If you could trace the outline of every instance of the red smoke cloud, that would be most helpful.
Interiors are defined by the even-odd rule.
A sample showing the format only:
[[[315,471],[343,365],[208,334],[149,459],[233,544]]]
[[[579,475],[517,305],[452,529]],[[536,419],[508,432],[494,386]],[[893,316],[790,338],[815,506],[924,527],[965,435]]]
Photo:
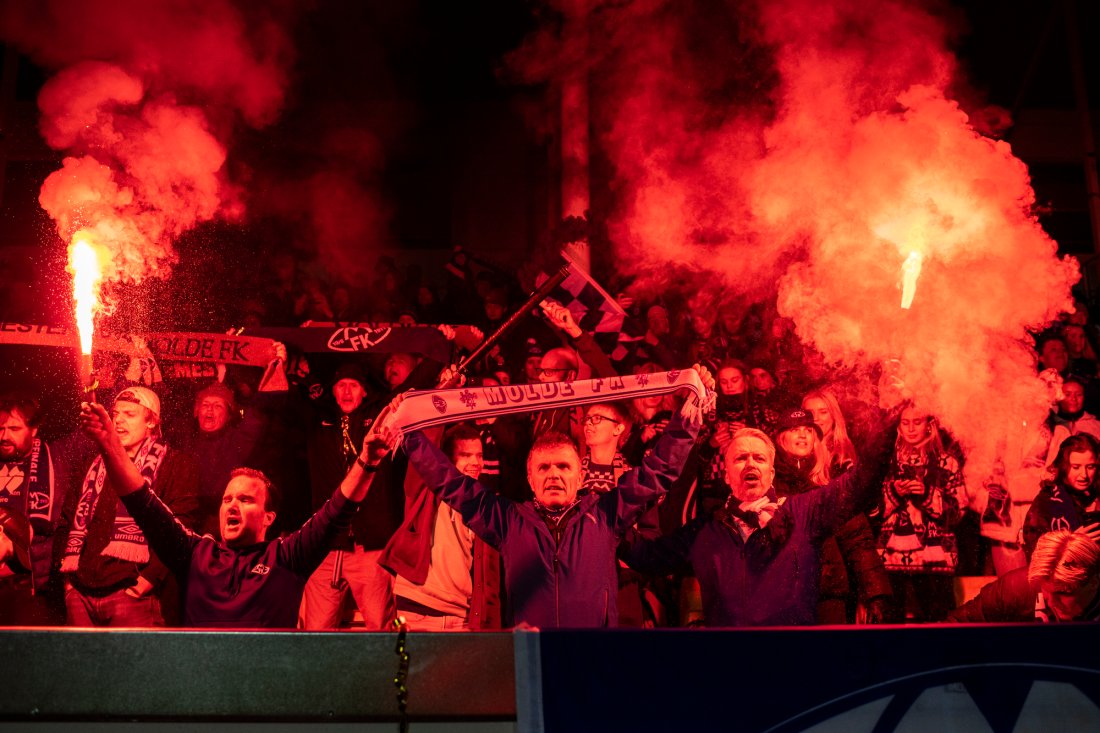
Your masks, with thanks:
[[[698,303],[709,297],[778,298],[779,313],[793,319],[802,340],[816,346],[827,359],[865,365],[900,359],[899,374],[918,403],[941,418],[971,453],[970,471],[985,471],[998,444],[1014,440],[1023,423],[1039,424],[1049,405],[1037,379],[1027,333],[1070,306],[1069,288],[1078,277],[1075,263],[1057,258],[1055,246],[1030,211],[1034,198],[1026,168],[1005,143],[981,136],[950,92],[961,81],[949,46],[952,31],[948,21],[911,2],[844,0],[781,0],[750,4],[698,0],[692,3],[647,1],[592,5],[587,15],[596,48],[579,49],[566,38],[548,45],[545,31],[512,60],[535,77],[545,71],[546,48],[557,48],[557,58],[592,71],[594,128],[613,167],[619,206],[608,221],[619,265],[637,277],[640,290],[663,287],[673,269],[693,272]],[[914,250],[924,256],[912,311],[900,309],[902,263]]]
[[[282,23],[264,3],[241,8],[226,0],[168,0],[160,3],[137,0],[53,0],[37,3],[6,4],[0,14],[0,34],[45,67],[59,70],[40,91],[41,130],[49,146],[66,153],[62,168],[49,176],[41,188],[40,203],[57,223],[59,234],[67,243],[78,229],[87,231],[96,244],[110,251],[110,262],[104,263],[105,277],[114,282],[139,282],[150,275],[165,275],[176,258],[171,241],[200,222],[241,215],[237,194],[225,178],[226,147],[235,124],[242,121],[255,128],[272,122],[280,112],[291,53]]]
[[[384,204],[380,191],[380,175],[383,163],[382,142],[367,129],[325,124],[326,115],[321,115],[321,121],[317,123],[316,138],[311,141],[308,159],[297,166],[298,176],[272,176],[262,198],[257,201],[257,213],[275,217],[290,224],[290,233],[315,248],[321,264],[343,284],[360,286],[372,279],[371,264],[364,255],[387,243],[384,236],[391,212]]]

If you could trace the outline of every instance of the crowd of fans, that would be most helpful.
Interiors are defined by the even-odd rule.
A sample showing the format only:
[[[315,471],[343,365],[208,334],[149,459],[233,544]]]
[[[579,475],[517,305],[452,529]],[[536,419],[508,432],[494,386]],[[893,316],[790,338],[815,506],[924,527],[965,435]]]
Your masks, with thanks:
[[[399,615],[412,629],[451,630],[567,626],[725,626],[1096,619],[1100,614],[1100,549],[1095,538],[1100,494],[1099,333],[1082,306],[1036,338],[1036,376],[1050,387],[1051,411],[1022,456],[1003,456],[988,476],[974,476],[957,441],[917,402],[885,399],[878,386],[890,375],[830,365],[796,338],[792,323],[766,304],[698,312],[672,296],[656,302],[621,301],[640,328],[616,360],[559,303],[547,301],[463,375],[468,385],[541,383],[695,368],[717,394],[716,405],[700,419],[681,416],[682,395],[663,395],[488,418],[407,435],[398,449],[377,416],[409,389],[434,389],[458,379],[447,365],[417,353],[368,353],[353,359],[302,354],[279,343],[270,369],[229,368],[211,383],[160,380],[156,369],[129,369],[104,407],[85,406],[78,429],[50,436],[40,431],[41,405],[52,396],[8,393],[0,403],[0,625],[149,626],[177,625],[387,629]],[[488,336],[523,303],[525,289],[514,276],[458,250],[440,273],[443,283],[382,258],[373,283],[359,291],[303,275],[292,256],[276,255],[263,297],[245,298],[237,327],[296,326],[306,323],[470,324]],[[964,605],[963,578],[994,580]]]

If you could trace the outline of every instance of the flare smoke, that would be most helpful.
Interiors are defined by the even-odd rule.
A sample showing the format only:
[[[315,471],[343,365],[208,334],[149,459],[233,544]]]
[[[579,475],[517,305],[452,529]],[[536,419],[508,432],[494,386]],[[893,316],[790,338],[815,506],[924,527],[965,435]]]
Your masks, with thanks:
[[[39,94],[42,135],[51,148],[66,153],[61,167],[43,182],[39,201],[56,223],[59,236],[68,243],[78,230],[108,254],[102,263],[105,282],[137,283],[152,275],[166,276],[177,257],[171,242],[195,225],[219,217],[237,217],[243,208],[225,173],[227,146],[235,125],[266,126],[281,110],[290,52],[281,21],[260,5],[237,6],[225,0],[171,0],[151,3],[138,0],[50,0],[38,3],[6,4],[0,15],[0,34],[54,73]]]
[[[828,360],[865,365],[900,359],[899,373],[915,400],[954,432],[973,457],[968,467],[988,465],[999,439],[1013,441],[1025,422],[1037,426],[1049,407],[1048,396],[1035,377],[1035,360],[1027,332],[1070,308],[1070,287],[1078,277],[1076,263],[1056,256],[1056,246],[1030,211],[1035,199],[1026,168],[1006,143],[979,134],[969,116],[989,117],[988,110],[962,108],[956,91],[966,87],[949,47],[954,35],[950,20],[911,2],[844,0],[790,0],[747,2],[641,0],[625,3],[562,4],[560,13],[583,13],[599,48],[580,49],[546,29],[513,56],[512,64],[533,79],[563,78],[580,66],[592,73],[595,135],[613,166],[618,205],[608,220],[619,264],[637,278],[640,291],[663,288],[671,271],[694,273],[692,289],[703,297],[777,298],[780,313],[794,320],[800,339],[819,348]],[[901,309],[903,263],[915,251],[923,264],[911,311]],[[548,48],[563,69],[548,73]]]

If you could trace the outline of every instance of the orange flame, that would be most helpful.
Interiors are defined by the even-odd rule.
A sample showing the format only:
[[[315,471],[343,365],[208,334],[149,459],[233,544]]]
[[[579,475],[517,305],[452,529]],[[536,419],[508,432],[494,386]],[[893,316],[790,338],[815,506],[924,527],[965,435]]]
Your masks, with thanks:
[[[922,263],[922,256],[920,252],[912,250],[902,266],[903,276],[903,288],[901,304],[901,309],[909,309],[915,296],[916,285],[920,274]]]
[[[69,271],[73,274],[75,313],[80,339],[82,354],[91,355],[94,328],[94,316],[99,307],[99,286],[102,279],[102,272],[97,252],[91,243],[78,234],[74,238],[70,251]]]

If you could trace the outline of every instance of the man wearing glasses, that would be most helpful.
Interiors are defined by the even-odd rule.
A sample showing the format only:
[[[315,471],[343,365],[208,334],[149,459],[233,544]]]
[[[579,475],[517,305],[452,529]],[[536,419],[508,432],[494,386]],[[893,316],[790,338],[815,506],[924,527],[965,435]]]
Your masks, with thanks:
[[[576,348],[560,347],[548,350],[542,357],[538,372],[539,380],[544,383],[559,382],[570,382],[577,378],[582,360],[589,367],[593,378],[618,376],[614,367],[590,334],[584,332],[578,325],[568,309],[552,300],[541,302],[541,307],[549,323],[564,334]],[[570,436],[579,446],[585,442],[583,423],[584,414],[581,407],[544,411],[536,415],[532,434],[535,439],[548,432],[559,432]]]
[[[581,467],[583,474],[581,493],[594,492],[603,494],[611,490],[619,479],[630,467],[619,450],[623,437],[628,433],[630,421],[625,409],[617,403],[609,402],[589,406],[583,422],[584,439],[587,450],[581,462]]]

